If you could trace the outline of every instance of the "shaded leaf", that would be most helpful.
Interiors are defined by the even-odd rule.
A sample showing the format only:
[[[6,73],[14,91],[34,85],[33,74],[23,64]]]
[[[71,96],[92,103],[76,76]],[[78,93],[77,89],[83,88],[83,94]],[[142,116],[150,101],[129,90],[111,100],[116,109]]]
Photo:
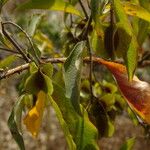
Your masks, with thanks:
[[[91,121],[96,127],[98,129],[99,137],[99,138],[101,137],[106,136],[106,131],[108,128],[108,121],[107,114],[103,105],[101,105],[103,104],[97,101],[94,102],[96,103],[93,103],[90,109],[89,113],[89,117]]]
[[[79,11],[69,3],[68,2],[64,2],[64,0],[55,0],[51,1],[47,0],[40,1],[42,0],[29,0],[19,6],[18,9],[45,9],[54,10],[63,11],[69,13],[71,13],[77,15],[81,17],[82,16],[80,12],[81,11]]]
[[[21,123],[22,111],[24,104],[23,100],[23,96],[21,96],[16,103],[13,108],[8,120],[8,125],[11,133],[13,137],[17,143],[19,147],[21,150],[25,150],[25,148],[23,138],[21,132]]]
[[[46,93],[50,93],[50,94],[53,92],[53,88],[51,79],[40,71],[38,71],[30,75],[27,79],[25,83],[25,91],[30,94],[35,94],[35,95],[41,90],[42,90]]]
[[[133,147],[135,142],[135,138],[131,138],[129,139],[124,143],[120,149],[121,150],[132,150]]]
[[[54,109],[60,124],[62,128],[65,135],[66,140],[68,144],[69,149],[72,150],[76,150],[76,146],[73,140],[73,138],[69,130],[68,126],[65,121],[62,113],[57,104],[52,98],[48,93],[48,95],[49,99],[51,104]]]
[[[74,108],[70,100],[65,96],[65,92],[64,89],[63,89],[57,85],[58,84],[53,83],[54,89],[53,95],[52,96],[55,101],[57,104],[60,110],[67,125],[71,135],[72,135],[74,142],[76,145],[76,149],[85,150],[98,150],[97,137],[97,131],[93,124],[90,121],[87,114],[86,110],[82,109],[81,112],[82,112],[82,116],[78,114],[76,110]]]
[[[64,73],[63,71],[65,84],[66,92],[66,97],[70,99],[73,105],[73,106],[78,113],[80,113],[79,99],[80,87],[80,82],[82,67],[82,56],[83,50],[85,46],[85,42],[79,42],[81,43],[77,43],[70,54],[66,60],[64,64]]]

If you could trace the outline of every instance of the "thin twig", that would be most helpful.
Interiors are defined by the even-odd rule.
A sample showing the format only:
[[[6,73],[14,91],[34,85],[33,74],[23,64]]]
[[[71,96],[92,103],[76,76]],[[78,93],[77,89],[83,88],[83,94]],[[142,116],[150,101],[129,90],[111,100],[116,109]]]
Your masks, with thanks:
[[[90,16],[90,17],[82,32],[79,36],[78,38],[83,40],[87,40],[87,38],[89,30],[92,20],[92,16]]]
[[[79,3],[85,15],[86,19],[88,19],[88,15],[84,6],[81,0],[79,0]]]
[[[88,8],[91,9],[91,8],[89,0],[85,0],[87,1]]]
[[[2,32],[6,37],[14,46],[23,57],[26,62],[30,62],[30,60],[29,59],[19,46],[17,45],[14,39],[10,36],[9,35],[7,32],[6,30],[5,32],[5,28],[3,23],[1,23],[2,25]]]
[[[93,103],[93,93],[92,80],[93,64],[92,57],[92,50],[90,44],[89,38],[87,36],[87,46],[89,54],[90,68],[89,76],[90,86],[90,100],[88,105],[87,108],[88,110],[89,106]]]
[[[19,52],[8,48],[0,47],[0,50],[6,51],[11,53],[20,54]]]
[[[3,72],[3,73],[0,74],[0,80],[16,73],[19,73],[23,71],[28,69],[29,67],[29,63],[28,63],[21,65],[17,67],[13,68]],[[47,62],[54,63],[64,63],[66,59],[67,58],[50,58],[48,59],[42,59],[41,61],[45,62],[43,63],[49,63]],[[92,57],[92,62],[96,64],[99,64],[99,61],[97,61],[101,58],[96,57]],[[138,67],[143,67],[150,66],[150,61],[146,61],[147,62],[143,62],[143,64],[140,64],[142,65]],[[90,63],[90,58],[88,57],[86,57],[83,59],[84,63]],[[120,61],[116,62],[118,63],[122,62]]]
[[[31,46],[36,58],[38,61],[39,63],[40,61],[39,57],[38,57],[35,49],[32,41],[30,37],[26,31],[24,30],[18,25],[10,21],[3,22],[4,26],[6,24],[10,24],[16,27],[23,33],[24,33],[28,40]]]

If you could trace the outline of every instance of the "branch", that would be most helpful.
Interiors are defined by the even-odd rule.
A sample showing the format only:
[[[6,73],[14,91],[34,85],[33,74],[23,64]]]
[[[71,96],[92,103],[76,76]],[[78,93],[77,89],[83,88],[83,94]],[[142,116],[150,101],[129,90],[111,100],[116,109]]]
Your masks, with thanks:
[[[14,39],[10,36],[9,35],[7,32],[6,30],[5,32],[5,28],[4,25],[6,24],[1,23],[2,27],[2,32],[7,38],[14,46],[23,57],[26,62],[27,62],[31,61],[29,59],[19,46],[17,44]]]
[[[0,76],[0,80],[10,76],[16,73],[20,73],[25,70],[29,69],[29,63],[27,63],[22,65],[21,65],[12,69],[10,69],[1,73]],[[67,58],[51,58],[44,60],[45,63],[49,62],[54,63],[64,63],[66,59]],[[41,62],[43,62],[42,60]]]
[[[20,53],[14,50],[8,48],[0,47],[0,50],[6,51],[12,53],[16,54],[20,54]]]
[[[26,37],[30,44],[34,54],[35,54],[35,56],[38,62],[40,62],[40,61],[35,49],[31,39],[27,32],[24,30],[18,25],[10,21],[5,21],[7,22],[3,22],[3,26],[4,25],[10,24],[18,28]]]
[[[88,19],[88,15],[84,6],[81,0],[79,0],[79,3],[85,15],[86,19]]]
[[[0,80],[10,76],[16,73],[20,73],[25,70],[29,69],[29,63],[27,63],[22,65],[21,65],[17,67],[10,69],[1,73],[0,74]],[[46,63],[50,62],[51,63],[64,63],[66,59],[67,58],[50,58],[48,59],[41,59],[41,62]],[[150,66],[150,60],[146,60],[148,61],[144,61],[142,64],[141,63],[139,67],[142,68],[148,66]],[[100,58],[96,57],[92,57],[92,62],[95,64],[99,64],[98,59]],[[83,59],[84,63],[90,64],[91,62],[89,57],[87,57]],[[124,63],[121,61],[114,61],[118,63]]]

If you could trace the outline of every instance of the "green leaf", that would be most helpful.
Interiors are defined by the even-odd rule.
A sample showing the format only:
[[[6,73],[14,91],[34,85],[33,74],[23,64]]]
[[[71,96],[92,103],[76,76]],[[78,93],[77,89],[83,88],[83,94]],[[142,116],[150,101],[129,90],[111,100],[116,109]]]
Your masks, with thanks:
[[[53,88],[51,79],[40,71],[38,71],[30,75],[27,79],[25,83],[25,91],[30,94],[36,94],[41,90],[43,90],[45,93],[49,93],[51,95],[53,91]]]
[[[79,113],[80,113],[79,97],[80,89],[80,83],[82,67],[82,56],[83,50],[85,46],[85,42],[81,42],[77,43],[70,54],[66,60],[64,64],[64,73],[63,71],[65,84],[66,92],[66,97],[70,99],[72,103],[75,110]]]
[[[97,20],[100,13],[100,6],[101,0],[91,0],[91,14],[94,21],[96,22],[99,20]]]
[[[65,121],[63,117],[63,115],[57,104],[48,93],[48,97],[52,106],[54,109],[60,124],[63,130],[66,140],[68,144],[69,149],[72,150],[76,150],[76,146],[73,140],[73,138],[69,130],[68,126]]]
[[[120,149],[121,150],[132,150],[133,147],[135,142],[135,138],[131,138],[129,139],[124,143]]]
[[[90,121],[87,114],[86,110],[83,109],[81,110],[82,114],[80,116],[74,108],[70,99],[65,96],[65,92],[63,88],[59,87],[57,84],[53,83],[54,89],[53,95],[52,96],[54,100],[58,106],[62,114],[63,118],[67,125],[71,135],[72,135],[74,142],[76,145],[76,149],[79,150],[99,150],[97,142],[98,137],[97,130],[94,126]]]
[[[63,11],[65,12],[74,14],[79,16],[82,17],[81,13],[79,12],[81,11],[79,11],[69,3],[64,1],[64,0],[41,0],[43,1],[39,0],[29,0],[19,6],[18,9],[43,9],[54,10]]]
[[[38,71],[38,68],[34,62],[31,62],[30,65],[30,69],[29,67],[30,74],[34,73]]]
[[[30,36],[30,37],[34,36],[34,34],[36,30],[37,26],[41,20],[41,19],[43,15],[44,14],[35,14],[31,16],[30,20],[28,25],[27,32]]]
[[[101,37],[102,39],[104,35],[104,33],[102,27],[102,26],[99,19],[100,11],[100,6],[101,0],[91,0],[91,12],[92,18],[94,21],[94,27],[97,33],[97,35]]]
[[[52,81],[47,75],[43,74],[44,79],[45,81],[44,80],[45,84],[44,82],[45,86],[44,89],[45,93],[49,93],[51,95],[53,92],[53,88]]]
[[[41,64],[41,66],[40,67],[42,72],[50,78],[52,78],[53,72],[53,65],[50,63],[44,63],[46,64]]]
[[[92,105],[90,109],[89,114],[90,119],[94,125],[95,125],[99,132],[97,133],[99,133],[99,137],[111,137],[113,134],[115,130],[114,124],[112,120],[111,120],[104,107],[102,103],[98,101],[95,100],[99,100],[97,99],[94,100],[96,101],[92,104]]]
[[[125,11],[128,15],[135,16],[148,22],[150,22],[150,13],[144,8],[139,5],[134,4],[130,2],[124,2],[123,5],[123,7]]]
[[[136,38],[133,32],[132,27],[128,19],[127,15],[126,15],[120,0],[113,0],[113,5],[116,17],[118,23],[117,26],[117,30],[119,38],[119,42],[120,40],[118,47],[119,51],[122,51],[125,62],[127,68],[129,80],[131,81],[137,65],[137,55],[138,45],[136,39]]]
[[[107,107],[112,106],[115,102],[115,95],[113,94],[106,94],[100,98],[101,101],[105,103]]]
[[[24,96],[21,96],[14,106],[8,120],[8,125],[10,130],[13,137],[17,143],[19,147],[21,150],[25,150],[25,148],[23,138],[21,132],[20,133],[21,128],[21,124],[22,110],[24,106],[23,97]]]
[[[145,40],[147,36],[149,31],[149,27],[150,23],[146,21],[142,20],[140,20],[139,23],[139,30],[138,37],[137,37],[139,45],[142,46],[142,45]],[[143,0],[145,1],[141,0],[140,1],[140,5],[144,8],[150,13],[150,5],[149,0]]]
[[[10,64],[11,66],[13,62],[15,62],[18,57],[15,55],[12,55],[8,56],[4,59],[0,61],[0,68],[3,68],[4,69],[10,66]]]

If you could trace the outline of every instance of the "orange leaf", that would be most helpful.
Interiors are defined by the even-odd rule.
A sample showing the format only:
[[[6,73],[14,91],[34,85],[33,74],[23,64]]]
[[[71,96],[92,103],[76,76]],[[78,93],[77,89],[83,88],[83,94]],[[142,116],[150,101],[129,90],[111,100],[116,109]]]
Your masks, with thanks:
[[[46,94],[42,91],[40,91],[37,96],[37,100],[35,105],[28,113],[25,117],[24,119],[24,123],[29,131],[30,131],[33,136],[35,137],[37,136],[41,125],[43,114],[44,109],[45,105],[45,98]]]
[[[106,66],[111,72],[116,80],[116,81],[121,92],[125,99],[129,105],[137,114],[139,116],[147,123],[150,124],[150,84],[149,84],[146,82],[140,80],[135,76],[134,76],[132,81],[129,81],[127,71],[125,66],[121,64],[109,61],[99,58],[93,58],[93,61],[95,61]]]

